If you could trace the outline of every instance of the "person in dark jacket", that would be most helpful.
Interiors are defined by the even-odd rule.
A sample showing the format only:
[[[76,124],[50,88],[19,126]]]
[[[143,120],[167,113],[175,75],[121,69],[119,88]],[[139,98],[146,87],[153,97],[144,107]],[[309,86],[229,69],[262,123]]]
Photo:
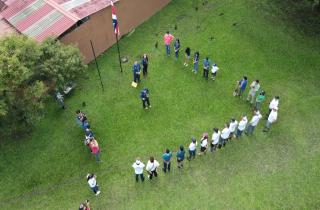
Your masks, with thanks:
[[[140,96],[142,100],[143,108],[146,109],[151,108],[149,97],[149,92],[148,88],[144,88],[141,92]]]
[[[133,76],[134,76],[133,78],[134,82],[139,83],[140,81],[140,72],[141,68],[140,64],[136,61],[135,60],[133,67]]]
[[[146,77],[148,73],[148,58],[147,54],[144,54],[142,58],[142,61],[141,61],[143,68],[143,76]]]

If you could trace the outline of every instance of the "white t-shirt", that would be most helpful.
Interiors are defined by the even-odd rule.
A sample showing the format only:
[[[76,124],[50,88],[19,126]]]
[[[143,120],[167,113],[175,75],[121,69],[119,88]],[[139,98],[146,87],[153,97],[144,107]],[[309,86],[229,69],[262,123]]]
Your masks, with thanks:
[[[207,147],[208,141],[207,139],[203,139],[201,142],[201,147]]]
[[[262,117],[263,116],[259,113],[258,115],[254,115],[250,122],[251,125],[253,126],[257,126],[257,125],[259,121]]]
[[[189,150],[192,151],[196,150],[197,142],[197,140],[195,143],[191,142],[189,146]]]
[[[221,132],[221,138],[226,139],[228,139],[230,134],[230,129],[228,128],[224,128]]]
[[[214,73],[215,73],[220,69],[216,66],[212,66],[211,72]]]
[[[155,159],[153,163],[149,160],[146,167],[146,170],[150,172],[156,170],[159,166],[159,162],[156,160]]]
[[[235,119],[235,122],[231,122],[229,126],[230,133],[231,132],[235,132],[236,128],[238,124],[238,123]]]
[[[91,188],[95,187],[97,185],[96,180],[93,176],[92,178],[88,180],[88,183]]]
[[[271,124],[272,123],[276,121],[277,119],[277,111],[272,110],[269,115],[268,120]]]
[[[135,174],[142,174],[143,172],[143,170],[145,166],[141,161],[140,164],[137,164],[136,162],[134,163],[133,163],[132,167],[134,168],[135,172]]]
[[[279,104],[279,100],[278,100],[274,98],[273,98],[269,105],[269,109],[277,109]]]
[[[238,129],[241,131],[243,131],[244,130],[246,126],[248,121],[247,118],[248,117],[246,117],[242,118],[242,119],[239,123]]]
[[[216,134],[215,131],[212,136],[212,143],[215,145],[219,143],[219,141],[221,133],[219,130]]]

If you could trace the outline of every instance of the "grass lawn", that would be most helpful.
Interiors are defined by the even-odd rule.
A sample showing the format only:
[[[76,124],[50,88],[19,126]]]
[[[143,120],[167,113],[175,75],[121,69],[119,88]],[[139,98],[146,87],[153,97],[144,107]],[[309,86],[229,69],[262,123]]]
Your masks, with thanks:
[[[320,159],[319,126],[320,85],[319,80],[320,42],[318,36],[303,33],[269,0],[210,0],[206,6],[199,5],[199,11],[194,11],[195,0],[174,0],[167,7],[136,29],[130,37],[124,37],[120,42],[121,54],[129,56],[129,63],[124,64],[124,72],[120,74],[117,59],[117,51],[115,45],[98,59],[106,91],[102,93],[94,64],[90,65],[89,78],[80,82],[79,88],[66,101],[68,109],[62,112],[54,102],[50,105],[44,118],[37,126],[28,139],[2,141],[0,157],[0,203],[1,209],[76,209],[81,202],[89,198],[93,209],[320,209]],[[192,136],[199,138],[204,131],[210,131],[216,126],[220,128],[233,116],[239,118],[242,112],[251,116],[249,105],[245,101],[232,96],[235,81],[247,74],[250,84],[253,79],[260,79],[262,88],[267,92],[267,100],[262,109],[263,115],[267,110],[267,104],[273,95],[280,95],[280,108],[277,122],[268,134],[261,132],[265,120],[261,121],[253,136],[229,143],[225,148],[213,154],[197,157],[195,161],[185,163],[185,169],[178,171],[174,160],[173,171],[169,174],[161,173],[156,181],[135,184],[131,165],[138,155],[145,163],[150,155],[156,156],[159,161],[162,153],[167,147],[175,151],[180,144],[187,146]],[[184,68],[182,52],[179,61],[166,57],[161,37],[167,29],[181,40],[182,48],[190,46],[193,53],[199,49],[201,61],[207,54],[221,69],[215,82],[203,80],[201,72],[197,75],[191,74],[191,67]],[[80,108],[86,113],[102,150],[102,163],[98,165],[83,143],[84,132],[76,125],[74,111]],[[150,56],[149,77],[136,89],[130,87],[132,62],[145,52]],[[97,174],[102,193],[96,198],[89,189],[85,177],[89,171]],[[141,87],[150,88],[152,108],[146,112],[142,109],[139,94]],[[154,48],[155,41],[159,41],[159,49]],[[86,102],[86,107],[81,108],[82,101]]]

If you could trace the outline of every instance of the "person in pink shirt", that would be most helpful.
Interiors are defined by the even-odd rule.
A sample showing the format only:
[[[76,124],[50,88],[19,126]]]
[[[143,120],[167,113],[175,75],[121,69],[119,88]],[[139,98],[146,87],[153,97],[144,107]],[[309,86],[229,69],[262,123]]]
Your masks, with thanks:
[[[164,40],[164,41],[166,48],[166,55],[169,56],[170,54],[170,45],[173,40],[174,40],[174,36],[169,33],[169,31],[167,31],[163,38]]]
[[[95,155],[97,163],[98,162],[100,162],[100,149],[97,141],[93,138],[89,140],[91,141],[90,142],[89,145],[88,145],[92,153],[93,154]]]

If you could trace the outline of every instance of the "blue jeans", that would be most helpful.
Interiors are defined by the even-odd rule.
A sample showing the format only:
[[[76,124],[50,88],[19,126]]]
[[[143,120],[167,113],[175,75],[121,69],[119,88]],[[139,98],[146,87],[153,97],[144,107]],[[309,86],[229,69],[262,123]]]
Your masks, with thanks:
[[[96,159],[97,162],[101,161],[100,160],[100,151],[95,154],[94,155]]]
[[[96,185],[95,187],[91,187],[92,191],[96,194],[99,190],[98,186]]]
[[[189,155],[188,160],[191,160],[191,158],[194,159],[195,158],[196,150],[192,150],[194,151],[189,150]]]
[[[254,130],[255,126],[249,125],[246,131],[246,134],[250,136],[250,134],[251,136]]]
[[[179,55],[179,51],[175,51],[175,58],[178,59]]]
[[[194,63],[194,71],[197,72],[198,72],[198,62],[196,63]]]
[[[236,138],[240,138],[242,134],[243,131],[241,131],[238,129],[237,128],[236,137]]]
[[[170,45],[166,45],[166,55],[169,56],[170,54]]]

